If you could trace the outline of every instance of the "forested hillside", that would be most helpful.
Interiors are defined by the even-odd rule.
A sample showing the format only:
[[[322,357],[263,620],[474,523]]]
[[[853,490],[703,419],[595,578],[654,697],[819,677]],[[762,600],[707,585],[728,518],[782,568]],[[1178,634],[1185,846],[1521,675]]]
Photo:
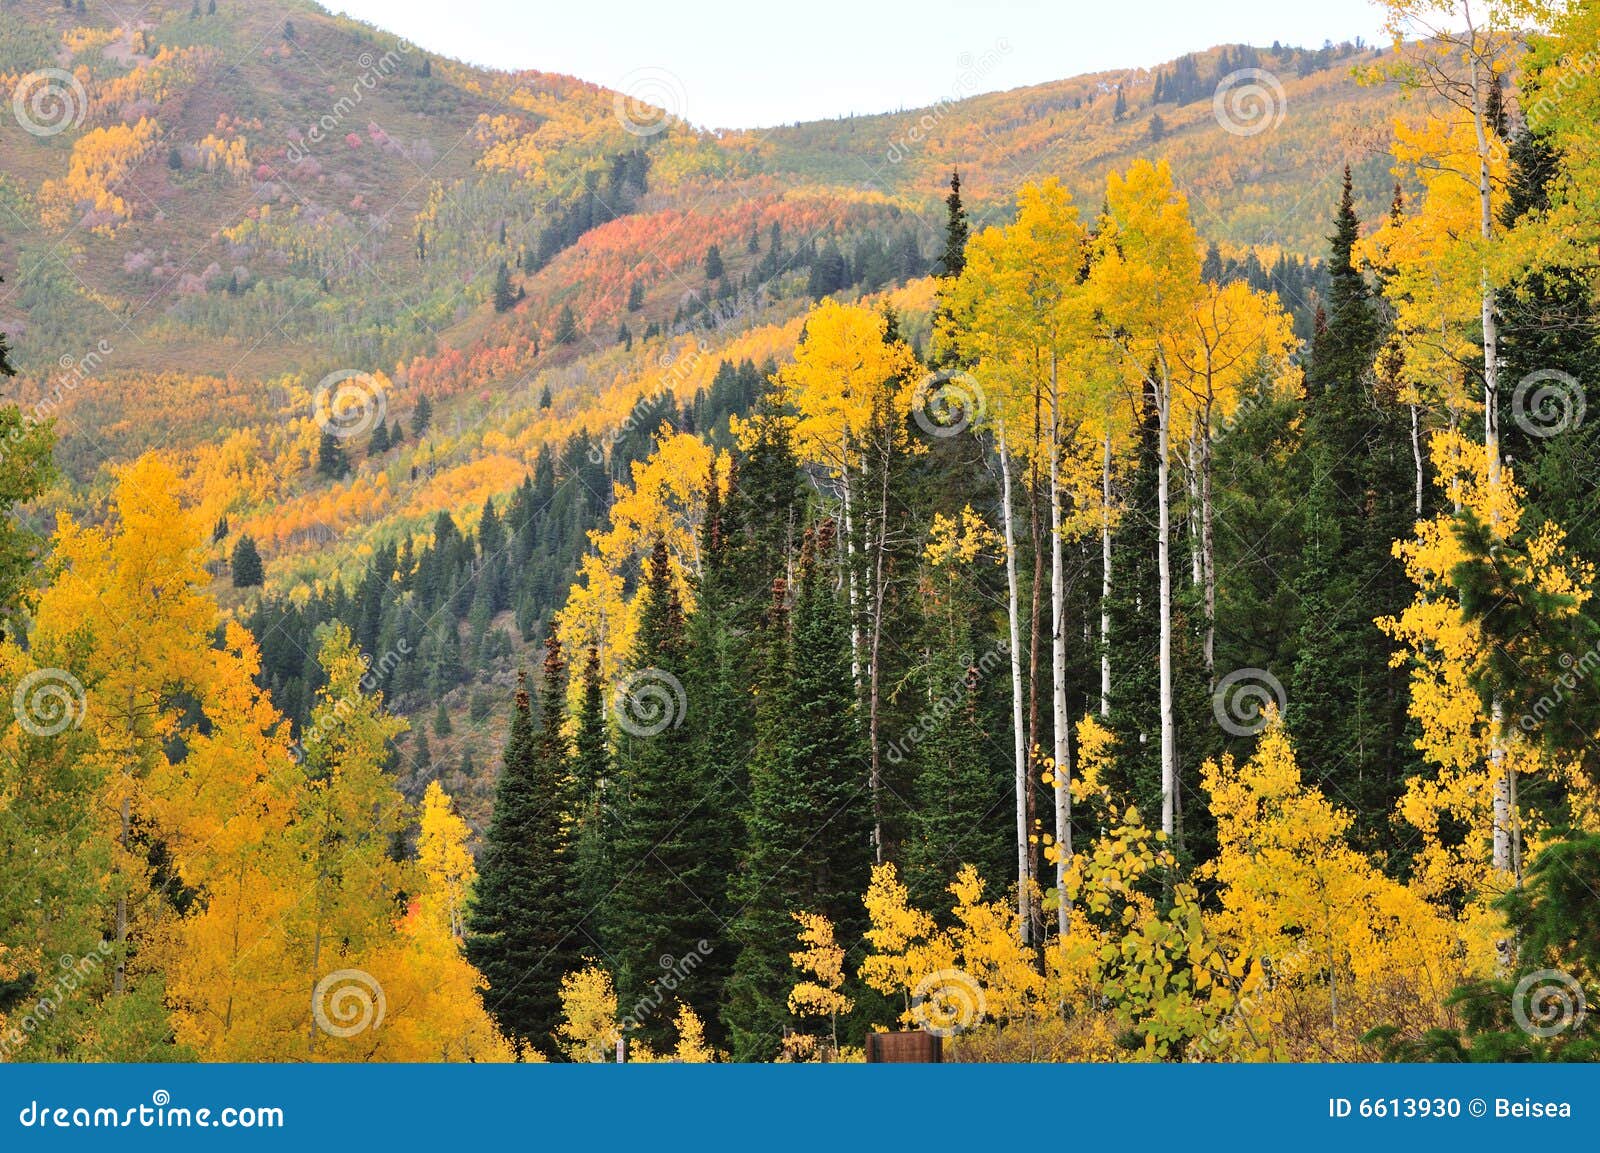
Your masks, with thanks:
[[[932,1028],[962,1060],[1593,1059],[1593,890],[1600,882],[1597,470],[1583,387],[1597,370],[1594,166],[1600,88],[1583,52],[1600,28],[1593,5],[1493,5],[1471,32],[1426,39],[1396,4],[1393,45],[1223,46],[1144,70],[969,97],[891,115],[723,133],[567,76],[479,71],[304,3],[154,3],[128,24],[72,2],[0,5],[0,69],[17,121],[0,139],[0,330],[6,331],[0,663],[16,704],[0,735],[0,1052],[10,1059],[481,1060],[644,1059],[857,1060],[869,1029]]]

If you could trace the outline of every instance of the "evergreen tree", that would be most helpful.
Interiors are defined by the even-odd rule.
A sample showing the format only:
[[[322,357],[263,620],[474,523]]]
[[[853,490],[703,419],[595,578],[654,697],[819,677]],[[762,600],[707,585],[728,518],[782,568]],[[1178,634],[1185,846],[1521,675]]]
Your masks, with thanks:
[[[231,561],[232,583],[235,588],[257,587],[264,583],[264,570],[263,563],[253,538],[246,533],[239,538],[234,548]]]
[[[743,865],[735,885],[735,903],[740,911],[732,930],[740,949],[728,990],[724,1015],[736,1059],[770,1059],[789,1019],[786,1000],[792,981],[793,912],[818,912],[834,922],[840,940],[852,940],[864,926],[860,896],[867,883],[872,859],[866,752],[850,663],[849,620],[823,562],[831,552],[832,525],[825,525],[815,544],[808,533],[789,637],[783,637],[781,605],[773,605],[767,645],[767,668],[760,692]]]
[[[577,321],[574,313],[570,305],[564,305],[559,315],[554,337],[554,342],[559,345],[566,345],[575,342],[578,336]]]
[[[725,274],[725,269],[719,247],[715,244],[711,244],[707,249],[704,261],[705,276],[709,282],[722,278]]]
[[[969,222],[960,194],[961,182],[958,170],[953,170],[950,179],[950,191],[946,199],[947,215],[944,246],[939,259],[939,273],[943,278],[952,279],[960,276],[966,265],[965,251],[969,235]]]
[[[319,441],[316,470],[319,475],[335,480],[343,478],[350,473],[350,467],[339,438],[331,430],[323,430]]]
[[[507,312],[514,306],[518,298],[511,285],[509,269],[505,261],[501,261],[498,265],[492,290],[492,299],[494,308],[497,313]]]
[[[626,307],[629,312],[638,312],[644,305],[644,291],[642,281],[635,279],[630,283]]]
[[[624,877],[611,894],[604,923],[606,944],[615,961],[619,1004],[633,1007],[635,1035],[657,1047],[671,1038],[672,1000],[691,1006],[704,1020],[714,1020],[721,994],[720,959],[713,960],[721,943],[727,873],[718,863],[727,849],[723,827],[725,802],[721,795],[706,796],[687,718],[688,659],[683,608],[673,583],[665,544],[658,540],[649,564],[631,675],[619,689],[616,709],[622,734],[616,759],[620,795],[614,857]]]
[[[1303,565],[1298,582],[1301,624],[1285,710],[1303,772],[1357,813],[1356,836],[1369,851],[1387,840],[1390,811],[1417,756],[1408,733],[1406,669],[1390,667],[1391,644],[1373,622],[1379,616],[1399,613],[1411,599],[1412,587],[1393,551],[1393,542],[1410,534],[1414,514],[1408,492],[1411,459],[1405,415],[1393,397],[1381,394],[1371,368],[1381,333],[1369,289],[1351,254],[1359,233],[1348,168],[1329,248],[1330,289],[1325,327],[1314,337],[1306,371],[1306,408],[1301,473],[1305,484]]]
[[[574,889],[577,905],[586,914],[584,942],[596,958],[605,955],[597,941],[600,911],[615,882],[615,863],[611,843],[615,825],[609,795],[614,786],[604,686],[598,649],[590,647],[581,677],[582,693],[575,744],[573,771],[574,813]]]
[[[374,457],[381,456],[391,448],[388,426],[380,420],[374,428],[369,441],[368,455]]]
[[[418,396],[413,411],[411,423],[411,432],[414,439],[421,439],[430,428],[432,416],[432,404],[426,393]]]
[[[574,902],[569,825],[566,808],[569,755],[562,729],[566,669],[559,643],[553,636],[548,643],[540,692],[540,721],[536,728],[527,689],[520,681],[474,901],[468,923],[467,955],[488,983],[481,993],[485,1007],[522,1052],[558,1053],[552,1036],[561,1018],[559,991],[561,978],[581,964],[578,933],[582,917]]]

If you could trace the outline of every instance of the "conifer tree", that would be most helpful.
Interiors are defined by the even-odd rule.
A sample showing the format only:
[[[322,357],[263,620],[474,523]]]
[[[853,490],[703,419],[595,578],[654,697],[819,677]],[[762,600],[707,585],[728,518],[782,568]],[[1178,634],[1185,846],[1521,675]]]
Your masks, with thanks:
[[[316,469],[318,474],[332,480],[341,479],[349,474],[350,468],[339,437],[329,430],[323,430],[319,442]]]
[[[253,538],[247,534],[243,534],[235,545],[231,561],[232,581],[234,588],[244,588],[260,586],[264,580],[263,563]]]
[[[1306,410],[1300,472],[1305,484],[1303,565],[1298,581],[1300,627],[1285,713],[1307,778],[1354,808],[1359,815],[1355,835],[1370,847],[1384,836],[1407,769],[1418,761],[1407,734],[1404,669],[1390,668],[1391,644],[1373,622],[1377,617],[1399,613],[1410,600],[1410,584],[1392,550],[1394,542],[1408,534],[1413,516],[1406,487],[1411,464],[1407,424],[1401,406],[1377,387],[1372,367],[1381,333],[1368,286],[1352,257],[1359,230],[1348,167],[1330,243],[1327,320],[1314,337],[1306,372]]]
[[[703,963],[720,948],[727,874],[718,864],[725,852],[725,798],[704,795],[690,727],[684,723],[693,706],[685,687],[689,677],[684,611],[672,577],[665,543],[658,538],[651,555],[630,675],[618,688],[614,705],[621,734],[616,760],[619,795],[615,856],[619,878],[608,905],[603,931],[614,962],[620,1004],[642,1007],[634,1019],[637,1038],[656,1046],[670,1035],[673,999],[690,1007],[705,1020],[715,1018],[721,983],[714,966]]]
[[[483,1004],[522,1053],[558,1054],[553,1039],[560,1018],[559,987],[562,977],[579,966],[581,911],[576,908],[567,807],[569,755],[562,729],[566,668],[558,638],[548,640],[541,687],[540,718],[536,726],[530,697],[520,680],[473,907],[468,923],[467,956],[484,976]]]
[[[850,663],[848,614],[827,571],[834,541],[831,522],[807,536],[788,638],[775,626],[769,632],[766,675],[758,701],[756,752],[751,768],[751,796],[746,822],[746,849],[734,896],[740,912],[732,930],[740,950],[729,985],[726,1018],[736,1059],[767,1059],[775,1052],[788,1016],[789,952],[794,912],[825,915],[846,939],[855,936],[863,924],[861,901],[872,863],[866,750]],[[778,619],[781,604],[770,611]]]

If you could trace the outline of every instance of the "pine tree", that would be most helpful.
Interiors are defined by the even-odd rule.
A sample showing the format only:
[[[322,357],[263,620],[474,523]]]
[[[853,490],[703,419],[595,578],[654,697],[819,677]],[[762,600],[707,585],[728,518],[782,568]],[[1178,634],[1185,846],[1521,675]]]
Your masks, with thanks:
[[[620,688],[616,707],[622,734],[615,761],[620,790],[614,855],[621,878],[611,896],[604,921],[605,942],[615,961],[619,1002],[635,1007],[636,1036],[655,1046],[669,1038],[672,1013],[666,1006],[674,999],[690,1007],[705,1020],[714,1019],[720,998],[722,962],[710,962],[721,944],[727,873],[718,863],[727,849],[723,825],[726,809],[722,795],[706,795],[686,714],[693,709],[684,688],[689,679],[684,613],[672,578],[665,542],[657,540],[650,559],[630,679]]]
[[[604,687],[598,649],[591,646],[581,675],[582,694],[575,743],[573,770],[574,816],[575,821],[573,882],[576,902],[587,918],[585,943],[596,958],[603,956],[603,949],[594,946],[599,924],[598,914],[615,882],[615,863],[611,842],[615,828],[610,795],[615,788]]]
[[[335,480],[342,478],[350,474],[350,467],[345,455],[340,439],[331,430],[323,430],[319,441],[316,470],[319,475]]]
[[[514,306],[518,298],[511,285],[509,269],[505,261],[501,261],[498,265],[492,290],[493,307],[497,313],[507,312]]]
[[[562,729],[566,668],[558,639],[552,637],[548,644],[540,692],[540,719],[536,726],[527,688],[519,682],[491,823],[486,835],[481,872],[468,924],[467,955],[488,982],[481,994],[486,1008],[521,1051],[558,1055],[553,1036],[561,1017],[558,991],[561,979],[579,966],[581,913],[575,905],[568,812],[568,751]]]
[[[414,439],[421,439],[430,427],[432,415],[432,404],[427,395],[418,395],[413,411],[411,423],[411,432]]]
[[[381,456],[391,448],[388,426],[380,420],[374,428],[369,441],[368,450],[368,455],[372,457]]]
[[[553,340],[558,345],[566,345],[575,342],[578,336],[577,321],[574,313],[570,305],[564,305],[559,316]]]
[[[829,917],[845,940],[855,936],[864,923],[860,895],[865,889],[872,859],[866,751],[850,664],[848,616],[824,567],[832,546],[832,525],[824,525],[818,540],[807,538],[789,636],[783,637],[781,603],[773,606],[766,648],[767,667],[759,697],[744,862],[733,891],[739,914],[732,931],[740,950],[729,984],[724,1017],[737,1060],[770,1059],[788,1022],[787,995],[793,978],[788,959],[794,912],[805,911]]]
[[[707,249],[704,261],[705,276],[708,281],[713,281],[725,276],[725,269],[719,247],[715,244],[711,244]]]
[[[630,283],[626,306],[629,312],[638,312],[644,305],[644,288],[641,280],[635,279]]]
[[[1387,840],[1389,814],[1416,756],[1407,733],[1406,670],[1389,667],[1390,642],[1373,623],[1378,616],[1398,614],[1411,599],[1410,584],[1392,550],[1394,541],[1409,534],[1413,515],[1407,491],[1410,462],[1407,424],[1399,404],[1379,391],[1371,368],[1381,332],[1369,289],[1351,254],[1359,233],[1350,172],[1346,170],[1328,261],[1330,284],[1325,327],[1314,337],[1306,373],[1306,410],[1300,473],[1308,487],[1303,506],[1304,561],[1298,582],[1301,618],[1294,670],[1286,689],[1286,716],[1306,778],[1350,805],[1358,815],[1355,835],[1368,850]]]
[[[945,278],[958,278],[966,266],[966,247],[969,236],[969,221],[960,195],[961,181],[958,170],[953,170],[950,179],[950,191],[946,199],[947,216],[944,245],[939,261],[939,274]]]
[[[234,548],[231,561],[232,583],[235,588],[257,587],[264,583],[264,570],[262,560],[252,537],[245,533],[239,539]]]

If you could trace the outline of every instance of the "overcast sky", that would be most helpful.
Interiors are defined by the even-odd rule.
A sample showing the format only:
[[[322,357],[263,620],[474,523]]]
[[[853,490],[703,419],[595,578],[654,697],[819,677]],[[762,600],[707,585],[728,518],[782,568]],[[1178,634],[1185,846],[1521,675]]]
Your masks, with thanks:
[[[702,127],[755,127],[858,113],[885,112],[1108,69],[1147,66],[1220,43],[1321,45],[1324,40],[1379,39],[1379,15],[1370,0],[1321,0],[1314,4],[1264,0],[846,0],[704,0],[678,4],[617,0],[324,0],[329,6],[403,36],[420,47],[484,66],[559,72],[633,93]]]

